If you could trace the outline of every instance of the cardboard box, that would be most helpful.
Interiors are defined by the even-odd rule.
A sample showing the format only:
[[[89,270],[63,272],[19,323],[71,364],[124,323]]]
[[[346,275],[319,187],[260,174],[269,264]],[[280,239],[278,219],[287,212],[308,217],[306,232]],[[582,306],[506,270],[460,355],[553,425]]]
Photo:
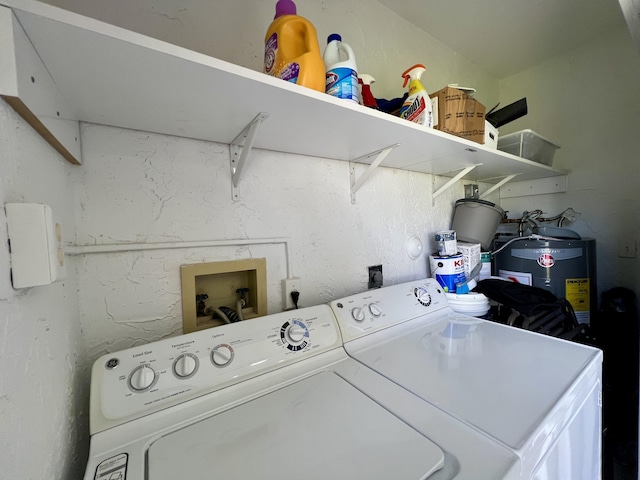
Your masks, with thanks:
[[[485,116],[486,110],[485,106],[470,96],[462,90],[448,86],[430,95],[433,104],[434,124],[434,128],[482,144],[484,143],[485,135]]]
[[[477,264],[481,262],[481,247],[480,243],[457,242],[457,248],[459,253],[462,254],[464,263],[464,270],[466,278],[470,280],[470,274],[473,269]]]

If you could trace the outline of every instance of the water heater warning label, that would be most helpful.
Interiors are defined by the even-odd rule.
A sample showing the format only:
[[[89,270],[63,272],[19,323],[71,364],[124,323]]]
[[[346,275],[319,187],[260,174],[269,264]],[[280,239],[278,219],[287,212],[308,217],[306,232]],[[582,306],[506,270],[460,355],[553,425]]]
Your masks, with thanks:
[[[565,296],[572,306],[576,314],[577,319],[579,323],[589,323],[590,319],[590,278],[578,278],[576,279],[566,279],[565,284]]]

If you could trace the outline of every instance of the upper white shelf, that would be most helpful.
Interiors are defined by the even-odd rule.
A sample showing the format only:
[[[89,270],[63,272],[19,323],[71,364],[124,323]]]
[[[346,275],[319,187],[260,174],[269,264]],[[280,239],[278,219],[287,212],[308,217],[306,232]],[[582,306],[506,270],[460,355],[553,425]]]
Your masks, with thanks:
[[[401,119],[276,79],[260,73],[173,45],[31,0],[0,0],[2,4],[11,9],[60,92],[71,112],[68,119],[225,143],[229,144],[260,112],[268,113],[253,146],[257,148],[349,161],[362,157],[371,152],[397,144],[384,161],[385,166],[452,177],[466,167],[482,163],[466,175],[467,179],[495,183],[506,176],[518,173],[517,181],[565,175],[564,172],[437,131],[429,130]]]

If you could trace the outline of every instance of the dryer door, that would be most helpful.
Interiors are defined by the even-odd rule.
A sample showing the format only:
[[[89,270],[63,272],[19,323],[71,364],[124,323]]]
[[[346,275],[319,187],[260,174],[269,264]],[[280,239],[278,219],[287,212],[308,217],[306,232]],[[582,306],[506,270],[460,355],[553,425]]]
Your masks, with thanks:
[[[543,436],[560,421],[567,422],[566,411],[576,411],[584,400],[576,397],[576,391],[591,390],[600,380],[591,378],[583,388],[584,370],[597,371],[602,356],[597,349],[458,314],[453,313],[448,315],[434,315],[413,320],[345,344],[345,348],[350,355],[390,380],[514,449],[520,449],[544,423],[549,422]]]

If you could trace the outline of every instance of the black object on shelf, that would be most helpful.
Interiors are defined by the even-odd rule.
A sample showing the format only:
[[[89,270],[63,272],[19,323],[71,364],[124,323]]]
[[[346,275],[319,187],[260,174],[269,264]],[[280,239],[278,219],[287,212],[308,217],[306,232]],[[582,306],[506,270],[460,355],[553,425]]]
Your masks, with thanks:
[[[496,111],[492,111],[485,116],[486,120],[496,128],[498,128],[515,120],[527,114],[528,112],[526,97]]]

